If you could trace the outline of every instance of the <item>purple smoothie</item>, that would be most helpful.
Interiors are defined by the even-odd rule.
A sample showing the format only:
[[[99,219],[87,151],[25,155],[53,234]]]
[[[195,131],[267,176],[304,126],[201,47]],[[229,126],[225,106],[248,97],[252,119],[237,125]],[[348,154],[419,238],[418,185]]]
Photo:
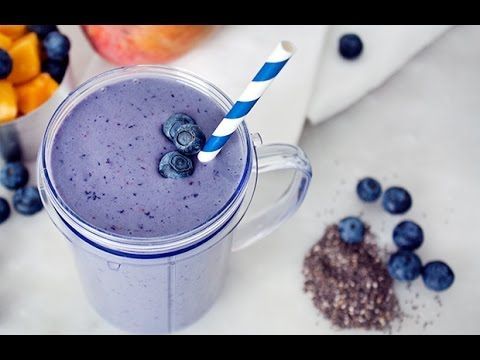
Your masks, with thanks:
[[[51,176],[55,189],[66,205],[84,221],[100,230],[117,235],[145,238],[176,234],[191,230],[203,224],[215,216],[234,194],[240,182],[245,165],[240,137],[234,134],[217,158],[208,164],[199,163],[194,156],[195,171],[192,176],[182,179],[165,179],[158,172],[159,159],[166,153],[175,150],[175,146],[161,132],[162,125],[173,113],[184,113],[192,117],[208,137],[226,113],[210,98],[198,90],[174,80],[163,78],[141,78],[119,81],[89,95],[70,111],[56,133],[51,156]]]

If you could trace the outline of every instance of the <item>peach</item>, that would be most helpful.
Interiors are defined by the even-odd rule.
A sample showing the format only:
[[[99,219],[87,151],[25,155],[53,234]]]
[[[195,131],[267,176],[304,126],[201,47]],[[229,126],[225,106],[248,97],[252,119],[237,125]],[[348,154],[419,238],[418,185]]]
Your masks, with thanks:
[[[18,109],[17,108],[17,100],[15,92],[13,86],[8,82],[4,80],[0,80],[0,125],[16,118]]]
[[[14,42],[10,49],[8,50],[13,62],[13,68],[11,74],[6,79],[16,85],[29,80],[33,78],[39,74],[41,69],[40,52],[40,47],[38,38],[35,33],[29,33]]]
[[[27,114],[34,110],[48,100],[58,87],[57,82],[51,78],[51,76],[47,73],[42,73],[32,80],[15,88],[18,100],[18,108],[22,114]]]
[[[202,39],[211,30],[212,26],[202,25],[84,25],[83,29],[90,42],[99,54],[112,63],[120,65],[126,65],[148,63],[162,63],[170,61],[180,56],[188,51]]]
[[[9,37],[1,33],[0,34],[0,49],[6,50],[7,49],[11,46],[12,42],[12,39]]]
[[[0,33],[1,33],[13,39],[17,39],[18,38],[27,32],[27,28],[26,25],[0,25]]]

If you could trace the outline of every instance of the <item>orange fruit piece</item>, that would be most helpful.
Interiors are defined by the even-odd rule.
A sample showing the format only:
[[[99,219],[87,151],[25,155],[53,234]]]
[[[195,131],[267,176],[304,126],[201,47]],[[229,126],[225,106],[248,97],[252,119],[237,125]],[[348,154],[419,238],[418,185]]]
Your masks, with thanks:
[[[15,88],[18,100],[18,108],[22,114],[27,114],[34,110],[48,100],[58,87],[58,83],[47,73],[42,73],[32,80]]]
[[[16,40],[8,51],[13,61],[13,68],[11,74],[6,78],[15,85],[25,82],[33,78],[39,74],[41,69],[40,50],[39,40],[36,34],[32,32]]]
[[[23,35],[27,32],[27,28],[26,25],[0,25],[0,33],[1,33],[13,39],[16,39]]]
[[[4,80],[0,80],[0,124],[6,123],[16,118],[17,114],[17,99],[16,94],[12,85],[8,82]]]
[[[4,50],[8,49],[11,45],[12,43],[12,39],[5,35],[1,33],[0,34],[0,49],[4,49]]]

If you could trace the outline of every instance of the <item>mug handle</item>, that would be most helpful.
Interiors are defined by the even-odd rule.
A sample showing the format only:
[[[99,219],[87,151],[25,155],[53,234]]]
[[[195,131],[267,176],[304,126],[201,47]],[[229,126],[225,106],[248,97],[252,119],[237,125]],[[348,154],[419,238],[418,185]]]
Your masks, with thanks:
[[[294,214],[302,203],[304,199],[308,189],[312,175],[311,164],[303,150],[296,146],[285,144],[272,144],[256,147],[258,170],[258,174],[274,171],[291,169],[295,171],[294,178],[287,189],[274,204],[262,210],[252,219],[246,222],[242,222],[233,233],[233,238],[232,251],[240,250],[247,247],[276,230],[281,224]]]

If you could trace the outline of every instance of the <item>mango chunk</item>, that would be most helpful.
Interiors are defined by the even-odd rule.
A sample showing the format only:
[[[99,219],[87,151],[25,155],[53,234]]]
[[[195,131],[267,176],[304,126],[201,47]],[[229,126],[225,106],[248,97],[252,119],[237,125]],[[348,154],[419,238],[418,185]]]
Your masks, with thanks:
[[[16,94],[12,85],[8,82],[4,80],[0,80],[0,124],[6,123],[16,118],[17,114],[17,99]]]
[[[23,35],[27,32],[27,28],[26,25],[0,25],[0,33],[1,33],[13,39],[16,39]]]
[[[22,37],[14,42],[8,51],[13,61],[13,68],[11,73],[6,79],[14,84],[14,85],[26,82],[37,76],[40,72],[41,68],[40,51],[39,41],[37,35],[32,32]]]
[[[54,80],[51,77],[48,73],[42,73],[32,80],[15,88],[18,100],[18,109],[23,114],[27,114],[37,108],[50,98],[58,87],[58,83]]]
[[[0,49],[6,50],[7,49],[11,46],[12,43],[12,39],[5,35],[1,33],[0,34]]]

